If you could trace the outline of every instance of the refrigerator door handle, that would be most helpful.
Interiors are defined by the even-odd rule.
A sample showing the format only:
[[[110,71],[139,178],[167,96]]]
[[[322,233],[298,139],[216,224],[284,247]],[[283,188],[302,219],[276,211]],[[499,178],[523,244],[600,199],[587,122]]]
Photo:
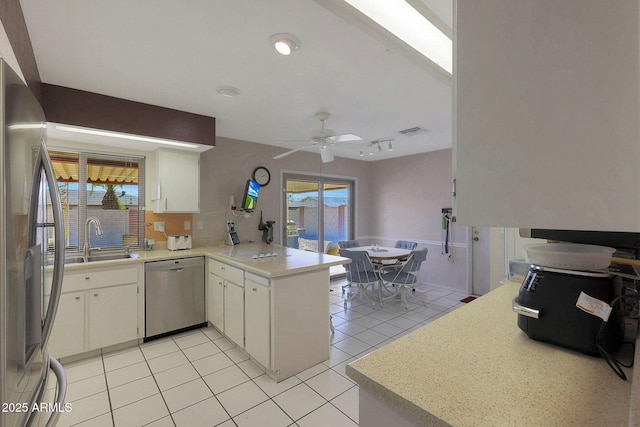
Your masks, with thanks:
[[[42,348],[46,348],[57,309],[61,293],[64,265],[65,248],[64,231],[64,221],[61,202],[57,188],[57,183],[50,158],[45,144],[43,140],[38,151],[36,166],[37,171],[44,169],[52,204],[52,210],[54,223],[55,245],[54,261],[52,283],[51,294],[44,321],[42,336]],[[32,194],[32,198],[36,199],[38,194]]]
[[[53,411],[49,419],[45,425],[45,427],[54,427],[56,424],[61,411],[64,405],[64,400],[66,396],[67,386],[67,381],[64,369],[60,363],[53,357],[49,354],[49,360],[50,368],[55,374],[57,379],[58,389],[55,405],[56,410]]]

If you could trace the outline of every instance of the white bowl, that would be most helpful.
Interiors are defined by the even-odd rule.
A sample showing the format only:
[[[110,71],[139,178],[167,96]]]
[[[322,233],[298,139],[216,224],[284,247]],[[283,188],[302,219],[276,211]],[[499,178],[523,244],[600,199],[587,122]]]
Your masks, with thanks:
[[[524,247],[527,255],[528,261],[532,264],[549,267],[574,270],[589,270],[606,269],[611,263],[611,257],[615,250],[614,248],[600,246],[569,243],[542,243],[538,244],[529,244]]]

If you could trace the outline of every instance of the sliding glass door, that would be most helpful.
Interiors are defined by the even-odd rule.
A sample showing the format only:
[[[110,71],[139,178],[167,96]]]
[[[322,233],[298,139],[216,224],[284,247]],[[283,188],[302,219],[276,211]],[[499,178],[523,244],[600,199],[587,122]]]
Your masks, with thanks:
[[[299,249],[311,251],[337,254],[337,241],[353,239],[354,233],[354,197],[353,193],[354,181],[346,179],[290,174],[284,174],[283,181],[285,226],[283,230],[283,241],[286,246]]]

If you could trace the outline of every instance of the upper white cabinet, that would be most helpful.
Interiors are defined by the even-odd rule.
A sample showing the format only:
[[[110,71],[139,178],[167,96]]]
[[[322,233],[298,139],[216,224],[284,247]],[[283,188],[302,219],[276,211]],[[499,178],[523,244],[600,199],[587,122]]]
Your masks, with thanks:
[[[455,181],[454,213],[461,225],[622,231],[640,231],[640,48],[639,2],[635,1],[568,0],[551,2],[500,0],[457,0],[455,39],[454,177]]]
[[[199,168],[199,153],[159,149],[152,153],[148,162],[150,182],[148,187],[150,196],[151,206],[154,212],[159,213],[182,212],[199,212],[199,183],[200,179]]]

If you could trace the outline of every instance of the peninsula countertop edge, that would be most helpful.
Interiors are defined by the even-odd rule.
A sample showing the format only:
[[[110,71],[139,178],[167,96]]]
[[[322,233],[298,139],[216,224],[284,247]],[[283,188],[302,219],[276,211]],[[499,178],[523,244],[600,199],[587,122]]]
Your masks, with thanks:
[[[274,278],[293,275],[344,264],[351,263],[350,259],[337,256],[295,249],[273,244],[250,243],[238,245],[244,251],[269,252],[278,252],[279,256],[245,260],[238,259],[228,255],[232,248],[238,247],[224,246],[206,246],[185,250],[178,250],[172,251],[165,249],[156,249],[149,251],[134,252],[134,258],[130,258],[82,263],[65,264],[65,270],[72,271],[87,268],[93,268],[117,266],[125,266],[134,264],[192,257],[203,256],[217,260],[263,277]]]

